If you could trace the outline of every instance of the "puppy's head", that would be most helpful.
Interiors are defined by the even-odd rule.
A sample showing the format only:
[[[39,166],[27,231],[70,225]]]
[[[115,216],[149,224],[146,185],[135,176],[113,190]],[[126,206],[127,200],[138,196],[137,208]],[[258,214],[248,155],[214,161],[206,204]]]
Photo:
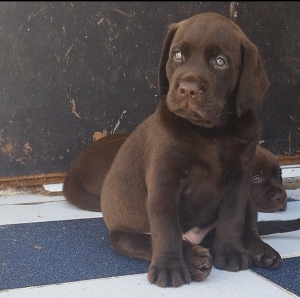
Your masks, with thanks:
[[[228,19],[218,14],[212,13],[206,13],[197,15],[181,22],[170,26],[164,45],[159,68],[159,91],[161,99],[166,97],[168,108],[177,115],[196,125],[206,127],[225,126],[228,118],[234,115],[240,116],[255,106],[261,101],[268,86],[268,80],[256,47],[250,42],[241,29]]]
[[[261,212],[272,212],[281,210],[285,210],[287,205],[287,195],[282,183],[281,169],[274,155],[269,151],[263,147],[257,146],[255,156],[252,163],[251,174],[252,178],[251,189],[251,196],[257,210]]]

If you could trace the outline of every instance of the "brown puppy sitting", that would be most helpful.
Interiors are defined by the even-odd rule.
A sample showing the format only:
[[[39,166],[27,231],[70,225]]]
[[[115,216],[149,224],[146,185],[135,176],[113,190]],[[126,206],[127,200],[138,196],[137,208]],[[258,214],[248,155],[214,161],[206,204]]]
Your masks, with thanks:
[[[200,229],[216,225],[216,236],[212,250],[215,267],[234,271],[248,268],[252,261],[258,265],[273,268],[280,266],[281,260],[277,252],[261,241],[257,233],[256,222],[256,214],[249,200],[250,179],[249,168],[259,136],[260,125],[252,106],[259,103],[268,84],[256,47],[252,44],[235,24],[217,14],[202,14],[170,27],[161,59],[159,85],[162,99],[155,113],[142,123],[129,137],[119,151],[104,183],[101,198],[101,205],[105,221],[110,231],[110,239],[115,248],[122,253],[129,256],[151,260],[148,276],[150,281],[161,286],[179,286],[191,279],[201,280],[207,276],[211,269],[211,257],[207,251],[194,243],[182,241],[181,236],[195,227]]]
[[[287,197],[286,192],[282,184],[281,168],[275,156],[269,151],[261,146],[257,146],[255,156],[252,163],[251,170],[251,197],[254,203],[257,210],[261,212],[271,212],[283,210],[286,210],[287,204]]]
[[[118,152],[104,180],[101,195],[101,208],[105,222],[109,230],[110,241],[116,250],[127,256],[145,259],[151,261],[148,273],[149,281],[160,286],[170,286],[177,287],[192,280],[201,281],[211,272],[212,260],[215,267],[231,271],[247,269],[253,263],[261,267],[276,268],[281,265],[281,257],[275,250],[261,240],[258,234],[256,220],[257,213],[250,200],[250,169],[256,146],[260,138],[260,123],[254,108],[261,102],[268,85],[268,81],[256,47],[252,44],[237,25],[219,14],[207,13],[194,16],[177,24],[171,25],[165,42],[159,69],[159,86],[161,100],[155,112],[139,125],[125,141]],[[202,239],[195,236],[192,241],[185,241],[181,238],[190,239],[184,236],[194,229],[208,229],[215,226],[216,230],[211,257],[209,251],[199,245]]]

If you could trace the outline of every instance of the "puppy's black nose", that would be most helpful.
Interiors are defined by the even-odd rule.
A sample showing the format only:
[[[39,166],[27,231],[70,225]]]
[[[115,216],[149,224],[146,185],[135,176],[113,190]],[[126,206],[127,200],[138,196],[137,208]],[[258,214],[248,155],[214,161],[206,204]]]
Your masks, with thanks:
[[[183,100],[189,100],[195,97],[200,93],[202,93],[204,92],[200,90],[196,83],[190,82],[181,82],[179,85],[178,90],[179,94]]]

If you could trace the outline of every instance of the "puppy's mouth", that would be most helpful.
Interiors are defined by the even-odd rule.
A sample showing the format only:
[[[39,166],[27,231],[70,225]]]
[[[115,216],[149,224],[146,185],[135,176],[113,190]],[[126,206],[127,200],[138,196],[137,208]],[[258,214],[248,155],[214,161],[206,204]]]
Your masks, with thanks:
[[[259,211],[261,212],[268,213],[281,211],[285,211],[287,206],[287,201],[279,203],[273,203],[272,205],[269,198],[265,203],[264,200],[258,202],[259,207]]]
[[[167,101],[167,105],[169,110],[174,113],[178,116],[190,122],[195,125],[200,126],[206,127],[208,128],[216,126],[218,122],[218,115],[220,114],[217,110],[215,106],[200,107],[197,103],[197,99],[192,99],[188,101],[182,101],[168,93]]]
[[[198,111],[196,112],[190,109],[179,109],[174,111],[173,111],[176,115],[182,118],[187,120],[193,124],[198,126],[209,127],[213,127],[214,125],[215,124],[211,121],[207,119],[205,119],[206,115],[201,111]]]
[[[223,120],[228,117],[221,114],[224,109],[224,103],[226,102],[223,98],[210,93],[208,89],[202,92],[199,88],[194,86],[195,84],[190,85],[195,87],[195,91],[191,91],[187,92],[188,88],[192,89],[189,84],[185,83],[185,88],[182,87],[183,83],[172,87],[175,87],[170,89],[166,101],[169,110],[174,113],[178,116],[188,121],[197,126],[200,126],[208,128],[220,126],[224,125]]]

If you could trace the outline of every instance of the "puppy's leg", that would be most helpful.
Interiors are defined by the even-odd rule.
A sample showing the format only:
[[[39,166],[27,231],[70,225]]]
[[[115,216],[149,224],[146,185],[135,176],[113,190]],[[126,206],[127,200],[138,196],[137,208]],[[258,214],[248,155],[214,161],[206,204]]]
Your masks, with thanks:
[[[162,269],[166,264],[161,263],[151,268],[148,273],[148,277],[149,281],[163,287],[167,287],[171,286],[176,287],[183,285],[182,279],[186,283],[190,282],[191,278],[196,281],[201,281],[207,277],[210,273],[212,268],[212,258],[208,250],[198,245],[193,245],[187,241],[183,241],[183,252],[187,267],[190,270],[191,276],[186,272],[175,266],[171,269]],[[151,239],[150,235],[144,234],[127,233],[118,231],[110,232],[110,240],[114,248],[120,253],[127,256],[151,261],[152,256],[151,243]],[[161,270],[166,270],[162,274]]]
[[[232,178],[232,182],[228,186],[222,203],[219,208],[219,218],[216,230],[216,233],[212,249],[213,264],[216,268],[229,271],[247,270],[251,264],[251,260],[249,254],[244,245],[243,240],[243,229],[245,221],[245,216],[249,190],[250,190],[250,175],[246,172]]]
[[[120,253],[127,256],[134,258],[143,259],[151,262],[151,255],[152,257],[151,248],[151,237],[147,234],[143,234],[129,233],[118,231],[112,231],[109,233],[110,241],[114,248]]]
[[[169,264],[170,258],[161,258],[160,261],[153,264],[152,257],[152,250],[151,239],[150,235],[145,234],[141,234],[127,233],[118,231],[110,232],[110,240],[112,244],[117,251],[122,254],[130,257],[144,259],[152,262],[150,268],[148,272],[148,279],[150,282],[162,287],[179,287],[185,283],[189,283],[191,279],[189,272],[182,270],[182,266],[176,266],[176,263]],[[185,260],[182,260],[183,265]]]
[[[244,232],[244,242],[247,249],[250,255],[251,259],[256,266],[272,269],[280,267],[282,261],[281,257],[278,252],[266,243],[262,241],[258,233],[257,222],[257,212],[251,200],[249,200],[247,207],[246,214],[246,218]]]

